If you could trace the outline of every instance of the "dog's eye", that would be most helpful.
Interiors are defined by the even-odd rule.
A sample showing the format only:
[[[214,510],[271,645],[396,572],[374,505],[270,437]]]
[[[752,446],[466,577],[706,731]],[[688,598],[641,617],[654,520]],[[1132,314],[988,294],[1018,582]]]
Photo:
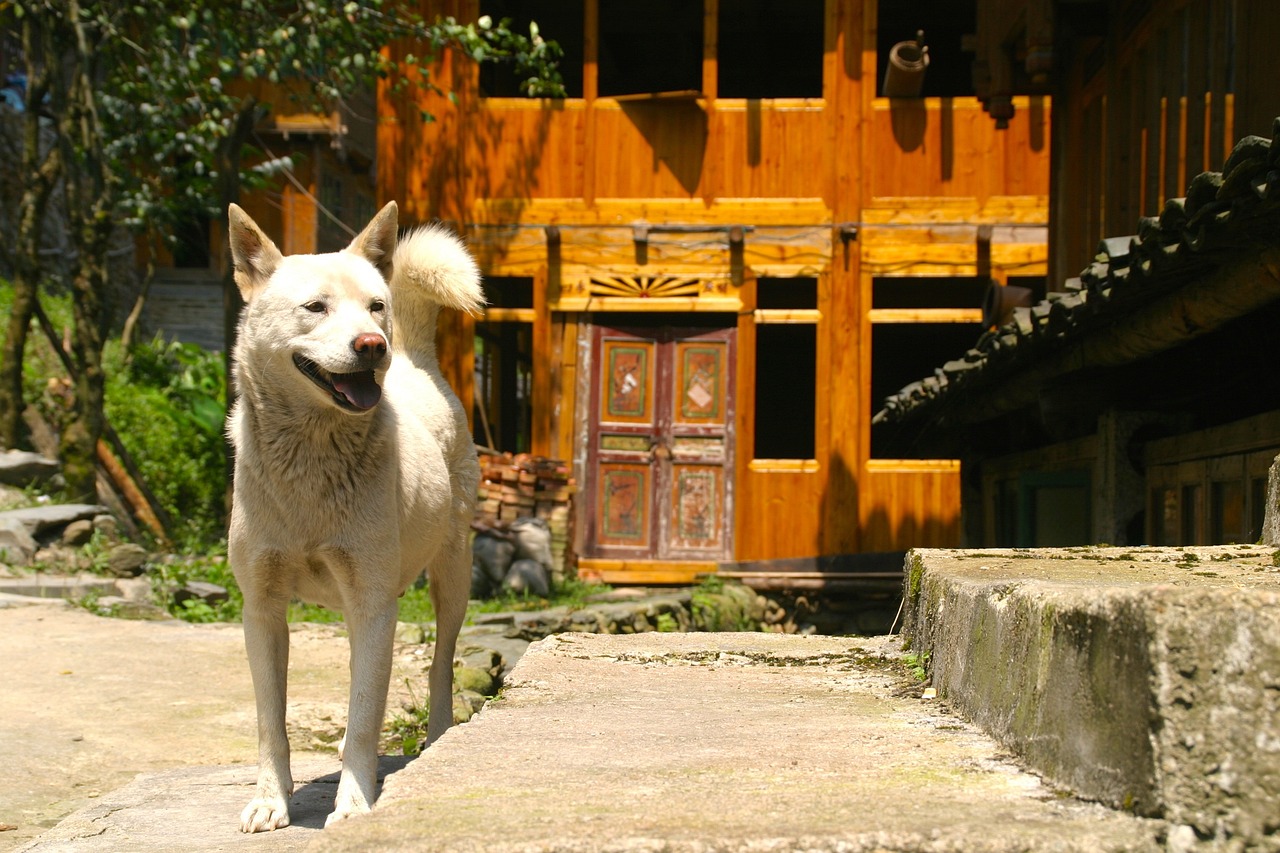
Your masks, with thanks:
[[[368,310],[372,313],[382,313],[385,309],[385,305],[383,301],[379,300],[375,300],[370,305]]]
[[[325,303],[319,300],[313,300],[301,306],[306,310],[312,313],[325,313],[327,309]]]

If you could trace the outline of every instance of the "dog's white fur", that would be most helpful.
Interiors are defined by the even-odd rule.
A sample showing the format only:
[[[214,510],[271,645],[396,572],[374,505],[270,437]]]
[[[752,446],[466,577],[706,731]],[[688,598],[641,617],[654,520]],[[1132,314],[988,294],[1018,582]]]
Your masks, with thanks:
[[[430,706],[428,743],[439,737],[452,722],[452,660],[470,589],[468,535],[480,473],[464,410],[440,372],[434,344],[440,306],[475,311],[483,302],[477,265],[459,241],[440,228],[415,230],[397,244],[397,210],[394,202],[384,207],[343,252],[284,257],[240,207],[229,207],[229,235],[237,284],[245,301],[234,357],[234,375],[239,395],[227,422],[235,453],[234,499],[229,532],[229,561],[244,595],[244,631],[258,714],[259,777],[255,796],[242,813],[242,831],[254,832],[286,826],[293,785],[285,723],[288,646],[287,605],[293,596],[342,611],[349,631],[351,679],[347,730],[340,749],[343,765],[330,823],[368,810],[375,799],[377,748],[388,690],[398,597],[426,568],[437,617],[437,639],[429,676]]]

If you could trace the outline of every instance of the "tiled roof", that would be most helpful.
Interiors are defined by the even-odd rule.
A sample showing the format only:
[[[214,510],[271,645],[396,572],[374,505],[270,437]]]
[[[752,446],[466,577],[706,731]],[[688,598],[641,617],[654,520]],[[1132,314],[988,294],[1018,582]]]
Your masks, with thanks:
[[[1280,245],[1280,143],[1250,135],[1238,141],[1220,172],[1202,172],[1191,181],[1186,197],[1169,200],[1160,216],[1140,219],[1136,235],[1103,239],[1091,264],[1036,305],[1016,308],[1009,322],[985,332],[971,350],[886,399],[875,423],[908,423],[924,416],[933,421],[948,404],[977,391],[991,389],[1021,372],[1052,359],[1091,336],[1115,326],[1120,318],[1228,264],[1245,248]],[[1280,138],[1280,120],[1273,123],[1273,136]]]

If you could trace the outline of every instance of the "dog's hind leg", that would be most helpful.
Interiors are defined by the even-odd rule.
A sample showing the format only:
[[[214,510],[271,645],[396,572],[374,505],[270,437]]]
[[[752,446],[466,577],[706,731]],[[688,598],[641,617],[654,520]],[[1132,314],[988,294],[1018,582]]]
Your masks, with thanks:
[[[326,826],[353,815],[369,811],[376,798],[377,748],[384,717],[390,678],[392,651],[397,612],[397,599],[392,595],[383,600],[363,602],[344,608],[344,616],[349,632],[351,681],[347,728],[342,741],[342,769],[333,812],[326,818]]]
[[[278,829],[289,824],[288,802],[294,788],[290,766],[290,752],[285,723],[289,638],[286,614],[288,603],[247,590],[243,618],[245,639],[257,706],[259,753],[259,771],[255,796],[241,814],[241,828],[245,833]]]
[[[459,633],[465,617],[470,591],[470,559],[465,527],[459,535],[454,535],[429,573],[429,589],[436,615],[436,637],[429,677],[430,703],[427,739],[428,746],[441,736],[453,723],[453,662]]]

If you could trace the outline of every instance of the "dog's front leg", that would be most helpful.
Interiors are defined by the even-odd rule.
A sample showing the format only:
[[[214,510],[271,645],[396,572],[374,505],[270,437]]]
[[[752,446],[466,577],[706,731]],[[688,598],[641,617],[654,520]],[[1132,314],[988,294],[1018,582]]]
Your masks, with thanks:
[[[326,818],[326,826],[351,816],[369,811],[376,798],[377,752],[389,686],[397,606],[395,597],[385,602],[364,604],[350,609],[344,614],[349,630],[351,681],[347,729],[341,747],[343,765],[333,812]]]
[[[251,600],[248,594],[244,611],[244,633],[256,699],[259,748],[259,772],[255,797],[241,813],[242,831],[250,833],[277,829],[289,825],[288,801],[293,789],[290,763],[290,751],[285,722],[289,639],[286,604],[278,601]]]

